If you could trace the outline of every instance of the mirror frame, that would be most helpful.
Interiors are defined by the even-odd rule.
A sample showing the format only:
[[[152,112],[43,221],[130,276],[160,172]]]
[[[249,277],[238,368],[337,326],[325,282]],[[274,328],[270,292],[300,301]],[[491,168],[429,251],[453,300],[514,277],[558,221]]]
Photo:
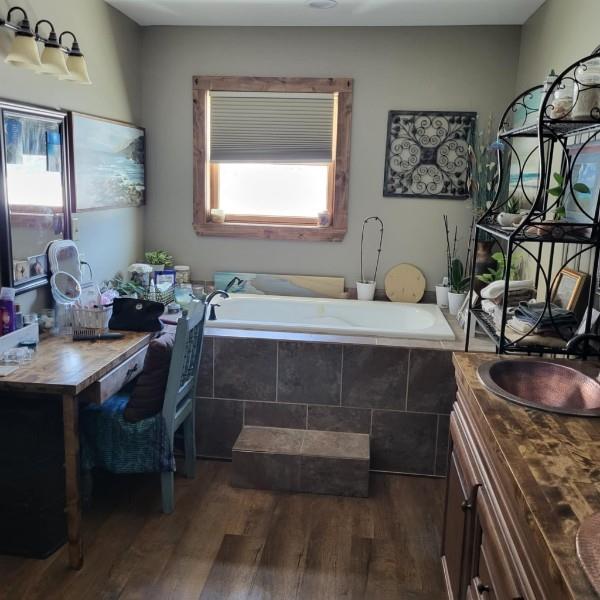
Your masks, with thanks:
[[[71,215],[70,160],[68,147],[70,138],[69,133],[68,113],[39,106],[0,99],[0,277],[2,286],[14,287],[17,295],[42,287],[49,286],[50,275],[21,283],[14,281],[11,221],[8,201],[6,168],[5,159],[6,155],[4,125],[4,116],[6,112],[20,114],[31,117],[37,117],[54,122],[58,124],[62,142],[61,148],[63,195],[63,212],[64,218],[63,239],[71,239]]]

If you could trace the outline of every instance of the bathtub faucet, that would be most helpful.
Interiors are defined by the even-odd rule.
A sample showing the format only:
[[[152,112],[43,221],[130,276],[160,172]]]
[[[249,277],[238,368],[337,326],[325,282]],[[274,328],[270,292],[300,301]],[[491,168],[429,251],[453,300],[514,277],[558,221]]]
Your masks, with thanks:
[[[212,304],[212,300],[217,296],[219,296],[225,299],[229,298],[229,294],[225,291],[219,290],[215,290],[207,296],[204,302],[206,306],[210,308],[209,316],[208,320],[213,321],[217,319],[215,311],[215,308],[221,306],[218,304]]]
[[[241,286],[246,282],[235,275],[229,282],[225,288],[225,292],[229,292],[232,287],[237,284]]]

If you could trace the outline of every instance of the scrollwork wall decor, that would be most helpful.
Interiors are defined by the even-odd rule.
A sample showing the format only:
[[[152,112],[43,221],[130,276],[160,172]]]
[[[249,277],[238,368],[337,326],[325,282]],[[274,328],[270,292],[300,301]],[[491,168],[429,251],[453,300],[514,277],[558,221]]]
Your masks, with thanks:
[[[468,185],[469,173],[468,149],[474,133],[476,118],[475,112],[406,111],[389,111],[386,147],[386,157],[383,195],[393,197],[410,197],[448,199],[464,199],[469,197]]]

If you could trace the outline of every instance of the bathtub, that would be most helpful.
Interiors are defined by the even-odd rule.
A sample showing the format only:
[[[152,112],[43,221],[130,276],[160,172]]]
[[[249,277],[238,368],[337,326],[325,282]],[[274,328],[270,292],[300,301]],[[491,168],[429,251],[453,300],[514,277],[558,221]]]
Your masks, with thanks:
[[[377,301],[371,302],[367,301],[236,294],[227,299],[217,299],[220,306],[216,308],[217,321],[206,321],[207,327],[298,332],[307,333],[435,340],[456,340],[453,332],[440,309],[434,304],[411,304]]]

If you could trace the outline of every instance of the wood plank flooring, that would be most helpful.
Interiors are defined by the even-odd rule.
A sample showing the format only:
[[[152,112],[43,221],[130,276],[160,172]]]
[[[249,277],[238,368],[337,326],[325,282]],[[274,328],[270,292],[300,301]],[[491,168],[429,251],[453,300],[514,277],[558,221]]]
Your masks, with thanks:
[[[84,515],[85,564],[81,571],[68,570],[66,547],[43,561],[0,556],[0,600],[42,599],[83,600],[135,599],[146,600],[363,600],[434,600],[445,598],[439,557],[444,480],[392,475],[371,475],[371,498],[365,499],[241,490],[229,486],[230,463],[199,461],[197,478],[191,481],[176,477],[176,511],[171,515],[161,514],[158,476],[106,477],[97,482],[93,506]]]

